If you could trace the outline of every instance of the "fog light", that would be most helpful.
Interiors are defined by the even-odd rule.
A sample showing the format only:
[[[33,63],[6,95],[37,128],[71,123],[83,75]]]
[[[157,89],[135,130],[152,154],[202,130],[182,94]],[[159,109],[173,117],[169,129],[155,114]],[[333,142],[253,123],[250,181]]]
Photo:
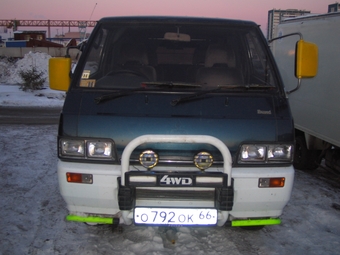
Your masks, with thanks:
[[[147,150],[147,151],[142,152],[139,157],[139,161],[141,165],[148,169],[152,168],[157,165],[158,161],[158,156],[155,152],[151,150]]]
[[[277,188],[284,187],[285,182],[285,178],[260,178],[259,180],[258,187],[261,188]]]
[[[66,173],[67,182],[77,183],[81,183],[92,184],[93,182],[93,176],[92,174],[88,174],[72,173]]]
[[[212,165],[213,161],[213,158],[211,154],[207,152],[199,152],[194,158],[194,162],[195,166],[201,170],[204,170],[208,168]]]

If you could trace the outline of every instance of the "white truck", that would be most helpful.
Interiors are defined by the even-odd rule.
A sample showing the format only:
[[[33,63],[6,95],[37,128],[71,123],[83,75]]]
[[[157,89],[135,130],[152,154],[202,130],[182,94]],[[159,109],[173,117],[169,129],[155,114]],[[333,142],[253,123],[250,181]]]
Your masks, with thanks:
[[[286,20],[279,24],[278,29],[278,37],[297,32],[301,33],[303,40],[309,41],[315,43],[318,47],[318,57],[319,61],[318,72],[315,78],[306,79],[299,85],[297,79],[293,74],[295,57],[294,53],[297,36],[291,36],[273,41],[271,47],[282,77],[289,101],[295,124],[296,140],[294,163],[295,168],[309,170],[315,169],[324,157],[326,165],[338,170],[340,169],[340,155],[339,151],[340,143],[340,103],[339,105],[340,93],[340,13],[328,13],[328,14],[304,16]]]

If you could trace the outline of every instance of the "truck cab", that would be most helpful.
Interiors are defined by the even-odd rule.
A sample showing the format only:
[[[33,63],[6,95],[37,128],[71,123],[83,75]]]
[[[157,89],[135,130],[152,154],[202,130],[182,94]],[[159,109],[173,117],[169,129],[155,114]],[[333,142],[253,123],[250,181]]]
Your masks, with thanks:
[[[279,224],[282,211],[290,199],[294,178],[294,170],[292,163],[294,148],[294,125],[282,82],[275,62],[259,27],[254,22],[219,19],[181,17],[108,17],[100,20],[82,50],[80,58],[70,76],[71,60],[67,58],[51,58],[50,63],[50,88],[68,91],[61,114],[58,135],[58,175],[60,190],[69,211],[68,220],[92,223],[189,226],[207,225],[256,226]]]

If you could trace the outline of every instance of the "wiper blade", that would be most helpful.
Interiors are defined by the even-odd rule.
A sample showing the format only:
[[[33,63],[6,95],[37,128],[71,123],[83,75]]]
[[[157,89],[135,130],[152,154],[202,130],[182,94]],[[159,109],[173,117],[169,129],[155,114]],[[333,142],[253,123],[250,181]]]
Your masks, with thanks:
[[[100,96],[95,98],[94,100],[96,104],[98,104],[106,101],[111,100],[125,96],[132,94],[137,91],[141,90],[141,88],[133,88],[135,89],[125,90],[120,90],[114,93],[109,94]]]
[[[256,84],[248,84],[246,85],[221,85],[219,86],[223,89],[258,89],[256,88],[263,89],[271,89],[275,87],[270,85]]]
[[[174,106],[175,106],[180,103],[191,101],[193,101],[199,99],[204,95],[215,92],[222,89],[242,89],[246,90],[251,89],[271,89],[275,88],[273,86],[257,84],[249,84],[247,85],[218,85],[217,88],[196,93],[190,96],[186,97],[178,98],[171,101],[171,105]]]
[[[217,88],[210,90],[208,90],[196,93],[193,95],[185,97],[181,97],[176,99],[174,99],[171,101],[171,105],[174,106],[178,105],[180,103],[191,101],[199,99],[204,95],[220,90],[223,87],[219,86]]]
[[[199,84],[186,83],[182,82],[143,82],[142,85],[142,87],[146,87],[150,86],[157,87],[167,87],[169,88],[176,87],[195,88],[200,88],[203,86]]]

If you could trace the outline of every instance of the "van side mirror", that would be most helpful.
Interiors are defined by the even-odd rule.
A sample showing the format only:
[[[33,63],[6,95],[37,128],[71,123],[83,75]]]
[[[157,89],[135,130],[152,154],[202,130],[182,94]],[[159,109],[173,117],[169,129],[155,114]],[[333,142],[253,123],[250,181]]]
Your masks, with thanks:
[[[305,41],[301,39],[297,42],[296,47],[296,58],[295,75],[298,79],[307,78],[311,78],[315,76],[316,76],[318,69],[318,48],[316,44]]]
[[[49,61],[49,85],[51,89],[56,90],[67,91],[71,82],[70,74],[71,70],[71,58],[65,57],[58,57],[54,58],[50,58]]]
[[[300,88],[301,84],[301,79],[306,78],[312,78],[317,75],[318,67],[318,48],[316,44],[309,42],[304,41],[300,32],[296,32],[274,38],[268,41],[270,43],[276,40],[291,36],[300,35],[300,40],[296,43],[295,56],[295,75],[298,81],[297,87],[289,91],[286,91],[287,94],[289,94],[296,91]]]

